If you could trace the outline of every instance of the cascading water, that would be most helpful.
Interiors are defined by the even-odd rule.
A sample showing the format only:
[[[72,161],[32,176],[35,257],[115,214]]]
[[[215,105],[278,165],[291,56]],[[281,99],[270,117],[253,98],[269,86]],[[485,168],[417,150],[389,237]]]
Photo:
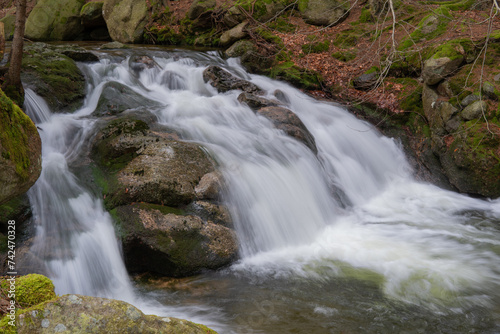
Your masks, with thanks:
[[[233,318],[233,329],[223,328],[227,332],[285,332],[298,327],[305,320],[297,316],[293,326],[294,317],[277,308],[292,308],[302,315],[309,314],[309,332],[326,333],[333,328],[340,330],[360,329],[343,319],[355,318],[354,323],[364,323],[346,305],[351,303],[372,313],[383,302],[389,321],[367,319],[367,325],[383,321],[383,330],[402,328],[390,323],[395,313],[404,314],[415,323],[413,328],[422,328],[421,320],[433,324],[425,310],[456,314],[490,312],[490,332],[500,329],[500,305],[500,200],[486,201],[470,198],[415,181],[403,154],[395,141],[380,135],[368,124],[360,121],[338,106],[313,100],[290,86],[264,77],[249,75],[234,61],[225,62],[214,53],[150,51],[158,66],[140,71],[130,67],[128,58],[115,62],[108,59],[83,67],[89,79],[89,93],[84,107],[74,114],[42,115],[43,102],[28,91],[27,100],[28,113],[39,123],[43,146],[43,170],[41,178],[29,193],[39,231],[34,249],[45,259],[48,271],[59,293],[69,292],[112,297],[132,301],[134,293],[127,276],[113,231],[110,216],[102,209],[102,203],[81,186],[69,169],[92,130],[95,119],[91,117],[105,82],[115,81],[125,85],[156,103],[152,109],[159,122],[173,128],[185,138],[203,144],[217,160],[227,183],[225,198],[234,218],[241,245],[241,260],[228,270],[201,279],[202,284],[218,279],[232,285],[228,290],[245,299],[244,288],[254,292],[261,320],[238,321],[240,300],[218,301],[202,301],[223,310]],[[218,64],[264,89],[270,99],[277,88],[287,96],[286,107],[298,115],[315,138],[318,154],[273,127],[271,122],[237,101],[238,90],[220,94],[202,79],[203,69],[210,64]],[[357,288],[366,289],[375,301],[368,306],[345,284],[350,279]],[[380,296],[364,284],[373,284],[385,294]],[[468,320],[466,329],[481,329],[473,320]],[[453,318],[447,318],[449,328],[460,328]],[[294,292],[288,292],[274,282],[289,285]],[[420,307],[419,316],[412,315],[411,307]],[[311,325],[311,321],[323,321],[323,325]],[[402,300],[404,306],[392,306]],[[304,296],[304,290],[311,290],[310,295]]]

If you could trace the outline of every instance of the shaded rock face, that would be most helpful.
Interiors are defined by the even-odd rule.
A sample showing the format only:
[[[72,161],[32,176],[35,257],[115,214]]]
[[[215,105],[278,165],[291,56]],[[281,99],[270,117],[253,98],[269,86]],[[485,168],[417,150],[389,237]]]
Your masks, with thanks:
[[[75,40],[83,31],[83,27],[79,15],[84,2],[83,0],[40,0],[33,9],[26,21],[25,37],[29,39],[37,41],[52,40]]]
[[[136,272],[150,271],[169,276],[180,277],[196,274],[205,269],[216,269],[228,265],[237,258],[237,248],[236,236],[234,231],[222,225],[216,224],[211,221],[203,221],[200,217],[192,215],[181,215],[170,213],[163,213],[152,206],[142,205],[121,206],[116,209],[116,216],[122,221],[123,245],[123,249],[127,267],[129,271]]]
[[[195,20],[201,16],[204,13],[216,7],[216,1],[214,0],[195,0],[191,5],[186,15],[190,20]]]
[[[348,16],[348,8],[344,2],[333,0],[309,0],[305,1],[299,2],[299,10],[307,23],[320,26],[326,26],[339,24]]]
[[[307,129],[300,119],[293,112],[288,109],[281,107],[265,107],[258,110],[257,113],[271,120],[276,127],[277,128],[283,130],[284,132],[305,144],[308,147],[316,154],[317,150],[314,138]]]
[[[72,59],[61,52],[67,52],[71,55],[77,55],[76,49],[80,50],[82,56],[85,52],[80,48],[72,47],[73,52],[66,49],[61,49],[42,43],[33,43],[33,44],[25,46],[22,66],[23,70],[21,75],[23,83],[28,87],[32,88],[35,92],[44,98],[53,112],[68,111],[73,111],[81,105],[85,96],[85,78],[73,59]]]
[[[241,90],[248,93],[260,95],[264,93],[259,87],[254,84],[250,82],[236,77],[227,71],[218,66],[209,66],[204,70],[203,74],[203,78],[205,82],[209,82],[211,86],[215,87],[219,93],[223,93],[232,90]]]
[[[135,0],[109,0],[104,3],[103,10],[103,15],[110,35],[113,40],[123,43],[139,43],[142,41],[144,28],[146,24],[148,16],[148,8],[145,0],[133,1]]]
[[[83,6],[81,10],[80,15],[81,22],[85,30],[84,33],[84,40],[110,40],[111,38],[108,31],[106,23],[103,16],[103,10],[104,2],[89,2]]]
[[[456,72],[464,61],[464,57],[459,57],[452,59],[445,57],[439,58],[431,58],[427,60],[424,64],[422,72],[422,77],[424,81],[427,85],[434,85],[438,83],[446,77]]]
[[[378,82],[379,74],[374,72],[373,73],[363,74],[353,80],[353,84],[354,88],[361,90],[370,90],[376,87],[376,86]]]
[[[123,243],[125,262],[129,271],[138,272],[155,272],[163,275],[180,277],[195,274],[207,269],[216,269],[229,264],[237,258],[238,247],[230,216],[227,210],[218,202],[223,185],[221,174],[214,170],[214,164],[203,149],[198,145],[175,140],[176,135],[151,131],[145,122],[131,118],[122,118],[111,122],[96,134],[91,154],[101,170],[100,182],[103,193],[105,205],[114,217]]]
[[[187,333],[216,333],[206,327],[188,321],[170,317],[160,317],[152,315],[146,315],[132,305],[122,301],[110,299],[77,295],[65,295],[46,302],[17,316],[16,327],[20,333],[55,333],[59,332],[70,333]]]
[[[33,185],[38,178],[41,172],[41,140],[36,127],[29,117],[0,90],[0,204],[4,203],[16,196],[23,194]]]
[[[220,44],[224,46],[230,45],[231,44],[247,36],[247,31],[246,33],[245,28],[249,22],[245,21],[244,21],[233,28],[224,32],[221,37],[220,40]]]
[[[274,62],[273,58],[260,53],[257,47],[251,41],[247,40],[239,40],[229,47],[225,52],[228,57],[239,57],[242,65],[249,71],[253,73],[263,73],[267,70],[272,66]]]

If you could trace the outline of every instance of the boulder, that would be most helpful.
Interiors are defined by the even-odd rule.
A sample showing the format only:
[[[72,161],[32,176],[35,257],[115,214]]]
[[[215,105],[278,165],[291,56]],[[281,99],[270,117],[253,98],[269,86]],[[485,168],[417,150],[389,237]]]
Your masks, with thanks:
[[[214,170],[214,165],[203,149],[198,145],[169,139],[166,134],[150,131],[148,125],[142,121],[126,118],[113,121],[97,134],[93,146],[93,158],[109,173],[104,192],[106,206],[110,208],[134,202],[145,202],[173,206],[178,206],[188,204],[196,198],[195,188],[204,175]]]
[[[219,199],[220,194],[222,185],[222,177],[219,172],[214,171],[206,174],[201,178],[198,184],[195,188],[196,197],[199,199],[208,199],[215,200]]]
[[[203,221],[207,221],[216,224],[224,226],[232,229],[234,227],[232,218],[228,209],[226,206],[206,201],[207,200],[198,200],[193,202],[188,206],[186,207],[186,211],[201,218]]]
[[[478,95],[474,94],[469,94],[471,95],[468,95],[464,98],[462,100],[460,103],[460,104],[462,107],[466,107],[475,102],[481,99],[480,98]]]
[[[348,2],[333,0],[308,0],[299,2],[299,10],[307,24],[322,26],[329,26],[339,24],[348,16],[349,4]]]
[[[239,40],[229,47],[225,52],[228,57],[239,57],[241,63],[249,72],[256,73],[263,73],[272,66],[274,62],[274,58],[265,55],[260,53],[257,47],[251,41],[247,40]]]
[[[122,238],[125,262],[129,271],[136,272],[153,272],[172,277],[183,277],[198,274],[203,270],[220,268],[233,262],[237,257],[238,246],[235,232],[227,227],[208,221],[204,221],[199,216],[168,213],[173,210],[163,206],[144,204],[136,204],[115,208],[115,215],[118,219]]]
[[[210,82],[210,85],[216,88],[219,93],[223,93],[232,90],[241,90],[253,94],[262,95],[263,91],[259,87],[252,83],[248,81],[238,78],[227,71],[218,66],[213,65],[206,68],[203,72],[203,78],[205,82]]]
[[[36,127],[29,117],[0,90],[0,204],[5,203],[15,197],[25,193],[35,182],[38,178],[41,172],[41,140]]]
[[[95,62],[99,61],[99,57],[91,51],[85,49],[74,45],[65,45],[61,46],[53,46],[54,50],[70,58],[75,61],[82,62]]]
[[[261,115],[271,120],[275,126],[277,128],[282,130],[290,136],[293,137],[301,142],[311,149],[316,155],[317,149],[314,138],[310,132],[307,129],[298,116],[288,109],[281,107],[274,106],[276,107],[265,107],[258,110],[257,114]]]
[[[425,61],[422,72],[422,77],[425,84],[430,85],[435,85],[448,76],[453,74],[459,69],[462,64],[464,60],[464,56],[459,56],[454,58],[444,57],[435,58],[433,57]]]
[[[467,106],[463,111],[462,109],[461,115],[464,120],[471,120],[479,118],[482,115],[487,113],[488,109],[488,104],[484,101],[476,101],[471,104]]]
[[[353,86],[355,89],[362,90],[369,90],[373,89],[377,86],[379,75],[379,73],[375,72],[371,72],[373,73],[365,73],[358,77],[353,80]]]
[[[75,40],[83,31],[83,27],[79,15],[85,0],[39,0],[29,15],[26,21],[25,37],[31,40],[39,41],[48,40]]]
[[[495,86],[492,83],[485,81],[482,87],[482,92],[487,98],[495,101],[499,99],[500,93],[496,90]]]
[[[199,18],[202,14],[206,12],[214,9],[216,5],[216,1],[214,0],[197,0],[193,1],[186,15],[190,20],[195,20]]]
[[[104,2],[89,2],[82,7],[80,14],[81,21],[82,25],[86,28],[92,28],[101,27],[106,25],[103,15],[103,10]]]
[[[223,46],[229,45],[241,39],[245,38],[248,34],[245,29],[248,23],[248,21],[244,21],[233,28],[224,32],[221,36],[220,39],[220,44]]]
[[[148,8],[146,0],[108,0],[104,3],[103,14],[110,35],[113,40],[123,43],[140,43],[143,39],[143,32],[148,19]]]
[[[282,104],[280,101],[266,99],[249,93],[243,92],[238,97],[238,101],[242,103],[246,104],[252,109],[256,111],[257,110],[261,108],[273,106],[278,106]]]
[[[76,64],[72,59],[58,51],[58,49],[43,43],[35,43],[24,46],[24,53],[22,66],[23,70],[21,75],[23,82],[27,87],[31,88],[39,95],[44,98],[53,112],[69,111],[73,111],[82,105],[85,94],[85,79],[82,73]]]
[[[196,324],[192,322],[171,317],[160,317],[153,315],[146,315],[130,304],[122,301],[104,298],[70,294],[58,297],[32,308],[19,312],[16,321],[16,329],[21,333],[55,333],[59,332],[68,333],[181,333],[217,334],[205,326]]]
[[[137,93],[130,88],[118,82],[108,82],[104,86],[93,115],[103,116],[104,115],[116,115],[130,109],[142,109],[147,105],[148,107],[159,106],[159,103],[148,99],[142,95]]]

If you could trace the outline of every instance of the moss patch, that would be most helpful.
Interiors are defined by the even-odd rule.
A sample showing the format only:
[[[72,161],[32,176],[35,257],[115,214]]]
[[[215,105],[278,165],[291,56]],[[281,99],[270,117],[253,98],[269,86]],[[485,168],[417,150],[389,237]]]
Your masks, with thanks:
[[[322,84],[323,80],[319,74],[313,71],[301,68],[297,66],[292,62],[285,62],[274,67],[267,73],[271,78],[286,81],[297,87],[306,89],[311,90],[320,89]]]

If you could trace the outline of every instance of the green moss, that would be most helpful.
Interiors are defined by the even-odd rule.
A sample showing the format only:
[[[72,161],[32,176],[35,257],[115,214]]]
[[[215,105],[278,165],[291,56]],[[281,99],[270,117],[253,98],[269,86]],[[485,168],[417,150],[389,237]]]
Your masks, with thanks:
[[[369,6],[364,6],[366,7],[363,7],[358,21],[361,23],[365,23],[374,22],[374,19],[371,13]]]
[[[21,179],[26,180],[30,174],[29,170],[33,162],[30,161],[29,143],[33,136],[38,136],[36,128],[31,119],[0,90],[0,131],[1,155],[4,159],[9,160],[14,163],[16,172]]]
[[[284,44],[281,38],[277,36],[268,30],[263,28],[257,28],[255,31],[258,35],[268,42],[276,45],[281,48],[283,48]]]
[[[331,56],[341,61],[346,62],[350,61],[356,58],[356,54],[352,52],[348,51],[338,51],[334,53]]]
[[[23,308],[28,308],[52,299],[56,297],[54,290],[54,286],[51,280],[43,275],[35,274],[30,274],[28,275],[19,277],[15,279],[16,302]],[[3,290],[8,290],[10,282],[4,279],[0,284],[0,285]]]
[[[414,45],[422,40],[430,40],[442,35],[446,32],[448,24],[452,19],[452,17],[449,11],[445,6],[440,6],[435,12],[424,17],[420,22],[415,30],[410,35],[410,36],[401,42],[398,48],[400,51],[408,48]],[[429,32],[425,31],[429,29]]]
[[[358,40],[359,36],[359,32],[351,29],[350,30],[346,30],[337,35],[333,42],[334,45],[340,47],[346,48],[355,46]]]
[[[434,59],[442,58],[443,57],[447,57],[452,60],[457,59],[463,57],[464,51],[466,55],[474,56],[475,50],[473,43],[469,40],[465,39],[458,39],[456,40],[449,41],[444,44],[440,45],[436,50],[433,56]]]
[[[311,43],[307,43],[301,46],[302,50],[305,54],[314,53],[319,53],[323,52],[328,51],[328,50],[330,46],[330,41],[328,40],[324,40],[323,42]]]
[[[302,88],[306,89],[311,90],[319,89],[321,87],[323,80],[319,74],[313,71],[301,68],[297,66],[292,62],[285,62],[274,67],[267,72],[269,76],[274,79],[283,80],[289,82],[293,85]]]
[[[400,106],[403,110],[408,111],[421,112],[423,111],[422,96],[422,87],[417,84],[417,87],[407,96],[400,101]]]
[[[282,17],[278,17],[276,20],[268,24],[268,26],[272,29],[276,30],[283,33],[293,33],[298,28],[293,24],[292,24],[286,19]]]

